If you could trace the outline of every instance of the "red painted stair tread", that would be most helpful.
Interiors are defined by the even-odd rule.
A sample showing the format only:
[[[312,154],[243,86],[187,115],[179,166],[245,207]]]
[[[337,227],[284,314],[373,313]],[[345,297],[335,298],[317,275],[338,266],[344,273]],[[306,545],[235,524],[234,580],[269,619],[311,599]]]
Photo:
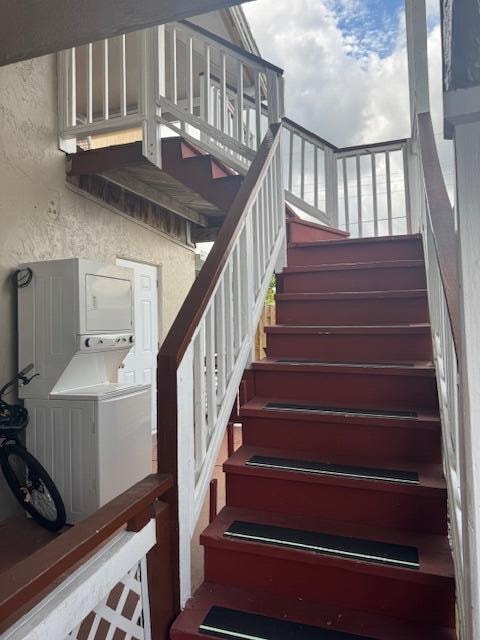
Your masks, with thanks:
[[[447,533],[447,498],[442,466],[441,433],[421,236],[347,239],[341,233],[291,217],[289,221],[288,266],[277,280],[276,313],[277,325],[266,328],[268,358],[249,366],[241,407],[242,445],[225,463],[227,505],[200,536],[205,549],[205,580],[171,629],[173,640],[193,640],[197,638],[360,640],[453,640],[455,636],[455,593],[453,565]]]

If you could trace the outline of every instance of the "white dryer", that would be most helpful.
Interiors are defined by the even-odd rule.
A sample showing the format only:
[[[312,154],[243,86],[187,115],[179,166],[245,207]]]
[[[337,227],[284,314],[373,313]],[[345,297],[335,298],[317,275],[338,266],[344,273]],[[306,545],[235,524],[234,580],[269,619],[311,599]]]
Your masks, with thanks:
[[[19,290],[19,368],[33,362],[37,375],[28,386],[21,387],[19,392],[31,417],[27,431],[27,446],[48,470],[57,486],[65,503],[68,522],[73,523],[82,519],[150,473],[152,466],[152,444],[150,418],[150,386],[118,384],[118,369],[134,342],[133,272],[127,268],[78,259],[31,263],[21,267],[31,270],[31,283]]]

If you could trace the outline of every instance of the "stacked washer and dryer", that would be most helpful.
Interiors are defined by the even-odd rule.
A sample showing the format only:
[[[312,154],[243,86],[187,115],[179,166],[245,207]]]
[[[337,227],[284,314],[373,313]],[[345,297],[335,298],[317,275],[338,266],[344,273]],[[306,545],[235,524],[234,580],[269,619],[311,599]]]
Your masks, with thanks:
[[[151,386],[122,384],[118,383],[118,370],[135,341],[134,320],[134,282],[132,269],[80,259],[66,259],[31,263],[22,266],[31,276],[27,285],[19,288],[18,303],[19,343],[19,369],[33,363],[36,376],[28,386],[20,387],[19,394],[30,414],[30,422],[27,428],[27,447],[47,469],[61,493],[67,512],[67,523],[78,522],[149,474],[151,470],[152,453],[150,399]]]

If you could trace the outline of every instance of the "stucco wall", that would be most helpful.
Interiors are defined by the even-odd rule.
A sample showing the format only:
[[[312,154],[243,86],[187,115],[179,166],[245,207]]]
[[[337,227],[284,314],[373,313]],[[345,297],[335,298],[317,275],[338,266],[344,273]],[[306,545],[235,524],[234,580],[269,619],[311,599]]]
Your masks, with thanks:
[[[159,323],[163,334],[168,330],[195,276],[194,252],[104,207],[69,189],[65,182],[64,154],[57,150],[57,98],[55,57],[48,56],[0,69],[0,316],[1,320],[0,343],[0,382],[16,371],[16,292],[11,281],[11,274],[21,262],[75,256],[111,262],[120,257],[161,265],[162,316]],[[0,520],[10,513],[13,505],[0,477]]]

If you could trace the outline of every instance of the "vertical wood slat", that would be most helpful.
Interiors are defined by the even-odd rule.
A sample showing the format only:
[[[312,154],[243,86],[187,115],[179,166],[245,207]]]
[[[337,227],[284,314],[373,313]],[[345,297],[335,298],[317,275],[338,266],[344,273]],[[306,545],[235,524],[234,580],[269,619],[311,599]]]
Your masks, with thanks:
[[[280,120],[282,114],[280,114],[279,91],[279,83],[280,81],[277,73],[267,69],[266,75],[267,79],[268,107],[269,124],[276,123]]]
[[[346,231],[349,232],[350,230],[349,202],[348,176],[347,158],[346,160],[345,156],[342,160],[344,196],[344,203],[345,221]]]
[[[279,150],[278,148],[273,159],[272,167],[273,179],[273,205],[276,216],[276,232],[279,228],[282,223],[285,215],[285,212],[281,210],[281,204],[279,198],[279,186],[283,191],[283,186],[281,178],[281,173],[279,170],[279,162],[281,162],[281,156],[279,160]]]
[[[200,324],[200,330],[194,342],[194,362],[193,360],[194,374],[193,378],[194,386],[194,427],[195,449],[195,469],[198,474],[206,454],[207,439],[206,410],[206,389],[205,366],[205,323]]]
[[[93,122],[93,42],[86,45],[86,91],[86,115],[88,124]]]
[[[241,293],[242,299],[241,312],[242,342],[247,337],[251,330],[252,296],[254,289],[253,275],[254,269],[252,226],[252,209],[250,209],[240,243],[240,253]]]
[[[305,138],[302,137],[301,142],[301,152],[300,175],[301,187],[300,189],[301,199],[304,200],[305,194]]]
[[[206,376],[207,398],[208,422],[208,433],[211,434],[216,426],[217,414],[216,374],[215,361],[216,350],[215,345],[215,304],[212,304],[206,316],[206,329],[205,333],[206,345]]]
[[[379,233],[378,226],[378,210],[377,187],[376,160],[375,153],[371,153],[371,158],[372,184],[372,200],[373,208],[374,230],[374,236],[377,237]]]
[[[225,336],[226,344],[225,348],[226,356],[226,380],[228,385],[233,368],[234,362],[234,320],[233,293],[232,262],[231,259],[227,265],[225,272],[225,295],[226,299],[225,308]]]
[[[227,99],[226,76],[226,54],[222,50],[221,55],[220,85],[220,119],[221,131],[225,133],[227,124]]]
[[[243,114],[244,102],[243,95],[244,91],[243,72],[243,63],[239,60],[237,67],[237,93],[236,116],[237,129],[236,136],[239,142],[243,144],[243,133],[244,135],[243,126]]]
[[[288,189],[292,194],[293,182],[293,156],[294,136],[294,132],[290,130],[289,144],[288,169],[289,174],[288,177]]]
[[[177,29],[173,26],[170,31],[171,41],[170,40],[171,52],[171,94],[173,103],[176,104],[178,103],[178,94],[177,71]]]
[[[338,187],[337,164],[337,159],[332,150],[325,146],[324,152],[325,176],[325,211],[333,226],[338,226]]]
[[[272,231],[270,221],[270,213],[268,203],[268,174],[267,172],[261,192],[261,196],[263,201],[263,212],[266,230],[265,262],[264,264],[264,268],[267,263],[270,256],[270,252],[272,245]]]
[[[191,35],[187,35],[186,48],[186,85],[187,109],[188,113],[193,114],[193,103],[194,95],[193,80],[193,39]]]
[[[219,285],[215,298],[215,316],[216,338],[217,370],[217,405],[220,405],[225,393],[226,385],[226,349],[225,326],[225,291],[223,280]]]
[[[388,234],[391,235],[393,234],[392,203],[391,194],[391,181],[390,160],[390,156],[389,151],[385,152],[386,176],[387,205],[388,229]]]
[[[242,296],[241,279],[243,275],[240,263],[240,247],[238,244],[233,254],[233,258],[232,265],[233,271],[232,275],[233,279],[233,304],[234,314],[232,320],[234,332],[235,357],[237,355],[240,349],[242,342]]]
[[[252,206],[253,225],[254,235],[254,250],[255,272],[254,280],[255,286],[255,293],[256,295],[260,286],[261,268],[261,256],[260,247],[261,243],[260,228],[260,222],[258,201],[255,201]]]
[[[255,111],[256,140],[256,148],[258,149],[261,143],[261,119],[262,115],[261,108],[261,92],[260,73],[256,70],[254,79],[255,85],[254,89]]]
[[[127,116],[127,80],[126,57],[126,38],[125,34],[120,36],[119,42],[120,64],[120,107],[122,116]]]
[[[264,267],[266,258],[266,241],[265,239],[266,235],[264,215],[263,199],[261,196],[261,190],[257,197],[257,213],[259,221],[259,244],[260,252],[259,250],[260,258],[260,283],[261,281],[261,275],[263,272]]]
[[[247,103],[245,111],[245,143],[248,147],[252,148],[251,132],[251,109]]]
[[[210,90],[211,84],[210,85],[211,67],[211,47],[206,43],[204,47],[204,97],[203,95],[204,103],[203,107],[204,109],[204,118],[207,123],[211,123],[211,94]]]
[[[102,58],[103,78],[103,116],[104,120],[109,120],[109,40],[105,39],[103,42],[103,54]]]
[[[272,197],[273,190],[272,179],[273,178],[272,171],[272,165],[270,165],[265,178],[265,196],[266,208],[268,217],[269,233],[269,248],[272,249],[275,236],[275,213],[273,208]]]
[[[70,126],[76,126],[77,122],[77,102],[76,79],[76,49],[72,48],[70,51],[70,65],[69,82],[70,86],[69,90],[70,102]]]
[[[412,220],[411,209],[410,186],[408,164],[408,149],[406,144],[402,148],[403,162],[404,188],[405,194],[405,204],[406,226],[407,233],[410,234],[412,233]]]
[[[357,192],[357,200],[358,222],[358,231],[359,237],[363,237],[363,222],[362,199],[361,171],[360,162],[360,156],[356,154],[356,170]]]

